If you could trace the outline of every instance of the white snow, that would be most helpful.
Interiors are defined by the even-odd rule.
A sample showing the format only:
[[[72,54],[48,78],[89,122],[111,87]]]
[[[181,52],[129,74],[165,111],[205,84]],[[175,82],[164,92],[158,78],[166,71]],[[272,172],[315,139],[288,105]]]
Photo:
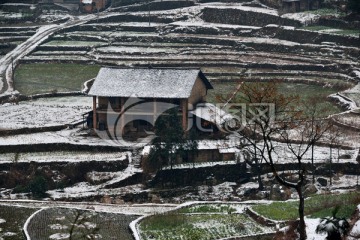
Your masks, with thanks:
[[[65,162],[63,161],[70,162],[96,161],[108,161],[106,162],[115,161],[123,161],[127,159],[127,152],[100,152],[102,153],[91,152],[55,151],[50,152],[37,152],[21,153],[17,154],[13,153],[0,154],[0,163],[19,162]]]
[[[4,219],[0,218],[0,224],[5,223],[7,221]]]
[[[358,80],[360,81],[360,70],[354,70],[353,72]]]
[[[170,24],[170,25],[179,26],[189,27],[196,26],[201,27],[220,28],[240,29],[259,29],[262,27],[252,26],[241,25],[227,24],[216,23],[202,22],[200,21],[196,22],[192,22],[178,21]]]
[[[87,182],[81,182],[77,183],[71,187],[64,188],[64,190],[63,190],[65,194],[80,194],[86,192],[91,192],[96,190],[96,187],[91,185]]]
[[[345,106],[346,106],[347,110],[353,110],[358,108],[357,104],[351,99],[342,95],[341,93],[335,93],[337,94],[333,94],[328,97],[330,97],[334,99],[336,99],[340,102]]]
[[[69,233],[58,233],[54,234],[53,233],[50,237],[49,235],[49,239],[59,240],[64,239],[69,239],[70,235]]]
[[[2,129],[12,129],[29,128],[44,127],[64,125],[83,120],[82,115],[83,114],[91,110],[91,99],[88,97],[60,97],[58,98],[42,98],[31,101],[22,101],[17,104],[5,104],[0,106],[0,120]]]
[[[69,226],[58,224],[51,224],[49,225],[50,229],[54,229],[58,230],[63,229],[67,229],[68,227]]]
[[[349,237],[346,239],[350,240],[354,240],[359,239],[360,235],[360,220],[358,220],[354,225],[352,229],[349,234]]]
[[[130,46],[128,47],[124,46],[118,47],[114,46],[110,46],[108,47],[104,47],[98,48],[97,47],[96,52],[103,53],[110,53],[115,54],[122,53],[133,54],[135,53],[145,55],[145,54],[154,53],[160,54],[164,53],[171,54],[177,53],[177,50],[169,48],[165,48],[145,47],[136,47]]]
[[[92,4],[93,0],[82,0],[80,1],[84,4]]]
[[[310,240],[324,240],[326,236],[327,235],[321,234],[317,234],[315,231],[317,226],[320,222],[320,219],[318,218],[315,219],[305,218],[306,229],[307,235],[307,239]]]
[[[220,9],[238,9],[244,11],[251,12],[255,12],[267,14],[271,15],[278,16],[278,11],[274,9],[264,8],[256,7],[252,7],[244,6],[240,3],[228,3],[226,4],[218,2],[214,2],[216,3],[209,3],[203,4],[200,6],[205,7]]]
[[[300,12],[296,13],[290,13],[284,14],[280,17],[285,18],[296,20],[301,22],[306,25],[312,22],[316,22],[320,17],[320,15],[315,14],[307,12]]]
[[[359,213],[357,217],[358,217],[358,219],[355,223],[348,235],[348,240],[355,240],[360,238],[360,218],[359,220],[360,216],[360,203],[357,207],[357,209],[358,213]]]
[[[209,103],[206,103],[202,104],[198,104],[196,108],[192,111],[189,111],[193,114],[205,120],[216,124],[217,126],[222,127],[223,124],[234,119],[235,117],[217,106],[213,104]]]
[[[120,188],[113,188],[107,189],[106,186],[110,186],[126,179],[141,171],[141,169],[134,167],[134,166],[131,160],[131,153],[126,153],[129,157],[129,164],[127,168],[122,171],[115,172],[111,174],[113,176],[108,176],[108,181],[97,185],[92,185],[87,182],[81,182],[69,187],[63,189],[51,190],[47,192],[51,197],[52,199],[67,198],[79,198],[93,196],[101,196],[110,195],[123,194],[127,192],[138,192],[143,191],[143,187],[141,184],[133,185],[128,186]]]
[[[29,234],[28,231],[28,227],[33,217],[37,214],[45,209],[47,209],[43,207],[43,208],[40,209],[34,212],[26,221],[23,228],[25,236],[26,236],[26,239],[31,239]]]

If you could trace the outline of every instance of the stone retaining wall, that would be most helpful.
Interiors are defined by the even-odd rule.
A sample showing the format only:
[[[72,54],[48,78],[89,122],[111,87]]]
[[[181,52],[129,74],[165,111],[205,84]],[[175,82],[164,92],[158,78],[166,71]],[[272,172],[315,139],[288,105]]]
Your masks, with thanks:
[[[276,15],[273,15],[260,12],[247,11],[239,9],[230,9],[232,8],[223,9],[207,7],[203,9],[203,13],[202,18],[207,22],[227,24],[245,25],[262,27],[271,24],[276,24],[290,26],[294,26],[298,27],[302,25],[299,21],[294,20],[290,19],[282,18]]]
[[[86,181],[86,173],[94,171],[123,171],[128,165],[129,161],[127,159],[120,161],[87,161],[69,162],[65,161],[61,162],[35,162],[1,163],[0,182],[0,186],[4,188],[13,188],[19,186],[25,186],[33,179],[40,176],[46,179],[49,189],[58,188],[62,185],[64,187],[76,183]]]
[[[176,186],[183,186],[200,185],[204,184],[209,185],[215,185],[225,181],[234,182],[238,182],[247,181],[250,176],[250,174],[246,172],[246,168],[244,164],[233,164],[229,165],[217,165],[209,167],[189,168],[182,169],[164,170],[160,170],[149,184],[151,186],[167,185],[175,187]]]
[[[248,181],[252,175],[245,167],[244,163],[239,164],[223,165],[216,165],[208,167],[173,169],[174,170],[167,169],[158,171],[156,175],[149,184],[150,187],[162,186],[171,187],[205,185],[216,185],[226,181],[239,183]],[[353,175],[360,174],[360,169],[358,163],[332,163],[331,165],[324,163],[315,163],[315,174],[325,174],[325,172],[336,169],[336,172],[340,172],[344,174],[349,174]],[[298,165],[295,161],[294,163],[276,164],[276,168],[279,171],[285,171],[290,170],[294,171],[298,170]],[[261,164],[262,174],[273,172],[267,164]],[[312,167],[310,163],[304,164],[304,168],[311,171]]]
[[[292,41],[305,44],[306,43],[312,43],[319,44],[325,42],[332,42],[339,45],[360,47],[360,43],[359,38],[354,36],[347,36],[334,34],[322,33],[313,31],[297,29],[284,28],[279,26],[271,25],[272,26],[267,26],[259,30],[254,30],[252,34],[254,36],[266,36],[268,35],[277,38],[285,40]]]
[[[44,144],[40,144],[20,145],[22,144],[14,145],[1,145],[0,148],[0,153],[17,153],[38,152],[61,151],[92,151],[96,152],[105,151],[115,151],[113,152],[129,150],[131,149],[127,148],[120,148],[120,146],[96,146],[76,144],[66,143],[42,143]]]
[[[167,1],[163,0],[165,1],[156,1],[140,5],[136,6],[130,6],[126,8],[126,11],[134,12],[139,11],[156,11],[174,9],[179,8],[183,8],[193,6],[195,5],[193,1]]]
[[[346,29],[353,29],[355,30],[360,29],[360,22],[358,21],[347,21],[340,19],[333,18],[321,17],[318,21],[318,25],[326,26],[330,27]]]
[[[150,15],[150,20],[148,15],[139,16],[141,15],[120,14],[122,15],[115,15],[104,18],[100,18],[95,20],[92,20],[87,22],[88,24],[95,23],[99,23],[118,22],[148,22],[149,20],[152,22],[166,23],[170,23],[174,21],[172,18],[160,17],[156,15]]]

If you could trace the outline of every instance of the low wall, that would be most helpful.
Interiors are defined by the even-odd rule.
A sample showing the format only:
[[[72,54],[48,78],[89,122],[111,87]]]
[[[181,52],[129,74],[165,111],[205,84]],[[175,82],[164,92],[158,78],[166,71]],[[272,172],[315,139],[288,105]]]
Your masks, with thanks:
[[[38,144],[20,145],[22,144],[14,145],[0,145],[0,153],[16,153],[37,152],[60,151],[92,151],[96,152],[103,151],[113,151],[115,152],[125,150],[131,150],[128,148],[122,148],[119,146],[96,146],[76,144],[66,143],[41,143],[43,144]]]
[[[65,160],[62,162],[32,162],[4,163],[0,164],[2,170],[0,173],[0,186],[4,188],[12,188],[20,186],[26,186],[33,179],[40,176],[46,179],[49,189],[64,187],[79,182],[86,181],[86,173],[94,171],[123,171],[128,165],[129,161],[127,159],[120,161],[88,161],[68,162]]]
[[[318,25],[326,26],[330,27],[348,29],[353,29],[355,30],[360,29],[360,22],[358,21],[347,21],[340,19],[333,18],[321,17],[318,21]]]
[[[165,1],[156,1],[140,5],[136,6],[130,6],[126,8],[126,11],[134,12],[137,11],[153,11],[166,10],[179,8],[183,8],[193,6],[195,5],[193,1],[184,1],[186,0],[180,1],[167,1],[163,0]]]
[[[281,39],[305,44],[306,43],[312,43],[319,44],[323,42],[331,42],[336,43],[340,45],[347,46],[352,46],[359,47],[360,43],[359,38],[354,36],[346,36],[326,33],[322,33],[313,31],[297,29],[293,29],[285,28],[273,25],[274,26],[267,26],[261,29],[252,31],[252,36],[265,36],[269,35],[273,37]]]
[[[149,184],[151,186],[164,186],[168,185],[173,187],[178,186],[183,186],[200,185],[204,184],[209,185],[214,185],[223,182],[227,181],[232,182],[241,182],[246,181],[250,177],[250,173],[246,173],[246,169],[245,164],[233,164],[229,165],[217,165],[209,167],[190,168],[180,169],[172,169],[160,170]]]
[[[87,22],[89,24],[94,23],[113,22],[149,22],[149,18],[151,22],[168,23],[170,23],[174,21],[172,18],[163,18],[156,15],[151,15],[150,13],[150,19],[148,15],[144,15],[142,16],[138,15],[124,14],[118,14],[120,15],[115,15],[103,18],[101,18]]]
[[[207,22],[227,24],[247,25],[252,26],[257,26],[261,27],[265,26],[269,24],[276,24],[290,26],[294,26],[298,27],[302,24],[298,21],[290,19],[282,18],[276,15],[273,15],[260,12],[247,11],[239,9],[235,9],[229,8],[225,9],[213,8],[209,7],[203,9],[202,19]]]
[[[216,185],[226,181],[231,182],[236,182],[238,183],[247,182],[249,178],[253,176],[254,172],[248,172],[243,162],[239,164],[221,165],[217,165],[206,167],[175,169],[172,170],[168,169],[158,171],[155,177],[149,183],[149,187],[154,187],[158,186],[165,187],[193,186],[200,185]],[[323,175],[331,171],[340,172],[344,174],[356,175],[360,173],[359,163],[336,163],[337,160],[333,160],[333,164],[319,163],[315,163],[315,174],[319,174]],[[294,163],[276,164],[276,169],[280,172],[291,170],[295,171],[298,170],[298,165],[294,160]],[[273,172],[267,164],[263,163],[260,168],[261,168],[263,174]],[[312,167],[310,163],[307,163],[303,165],[305,169],[311,171]]]

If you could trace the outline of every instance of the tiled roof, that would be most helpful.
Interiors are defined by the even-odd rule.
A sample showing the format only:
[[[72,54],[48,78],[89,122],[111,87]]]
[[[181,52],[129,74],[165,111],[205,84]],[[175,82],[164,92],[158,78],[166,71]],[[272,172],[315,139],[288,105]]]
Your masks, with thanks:
[[[101,68],[88,94],[92,96],[124,97],[155,98],[188,98],[198,76],[209,90],[213,88],[202,72],[198,69],[173,69],[129,68]]]

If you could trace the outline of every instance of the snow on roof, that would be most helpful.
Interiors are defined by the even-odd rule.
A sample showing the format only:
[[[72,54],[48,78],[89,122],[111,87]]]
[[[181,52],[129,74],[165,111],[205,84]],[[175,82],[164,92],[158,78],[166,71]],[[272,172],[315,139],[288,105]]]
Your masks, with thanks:
[[[89,95],[94,96],[128,97],[132,97],[169,98],[189,98],[195,82],[198,77],[202,80],[208,89],[213,89],[213,87],[204,75],[199,69],[157,69],[135,68],[128,69],[114,68],[101,68],[89,92]]]
[[[92,4],[92,1],[94,0],[82,0],[80,1],[84,4]]]
[[[209,122],[215,123],[217,126],[221,126],[226,122],[231,120],[235,117],[230,114],[219,108],[213,104],[209,103],[205,103],[203,104],[198,104],[196,108],[192,111],[189,112],[193,114],[196,116],[205,120]]]

